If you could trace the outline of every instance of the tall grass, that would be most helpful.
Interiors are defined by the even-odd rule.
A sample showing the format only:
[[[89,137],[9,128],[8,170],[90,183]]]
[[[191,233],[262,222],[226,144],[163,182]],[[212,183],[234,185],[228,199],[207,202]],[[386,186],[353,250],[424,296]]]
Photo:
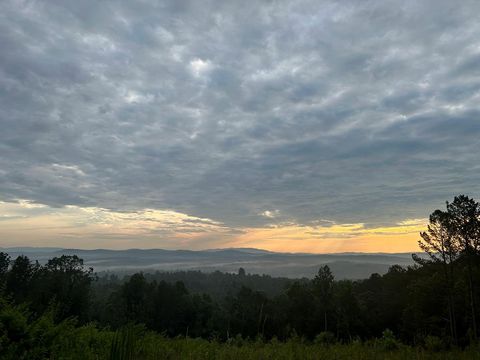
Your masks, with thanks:
[[[191,359],[213,359],[224,360],[263,359],[280,360],[284,359],[313,360],[415,360],[441,359],[446,360],[471,360],[480,359],[480,349],[474,347],[463,350],[454,350],[439,352],[434,352],[418,347],[411,347],[400,344],[395,348],[386,346],[383,339],[366,343],[356,342],[349,344],[334,344],[330,345],[306,342],[300,339],[294,339],[284,342],[274,340],[266,342],[260,340],[256,341],[249,341],[238,338],[225,343],[201,339],[183,338],[167,338],[157,334],[148,332],[141,334],[133,328],[128,328],[113,334],[109,359],[143,359],[147,360],[160,359],[176,360]]]
[[[0,336],[0,360],[42,360],[46,359],[79,360],[180,360],[188,359],[203,360],[242,360],[246,359],[279,360],[295,359],[302,360],[429,360],[437,359],[446,360],[480,360],[480,347],[472,347],[465,349],[453,349],[446,351],[407,346],[397,342],[392,346],[388,334],[379,339],[366,342],[355,341],[348,344],[331,343],[330,341],[319,341],[309,342],[297,337],[284,342],[273,339],[269,341],[257,340],[247,340],[237,337],[224,342],[184,337],[171,338],[146,330],[141,326],[128,326],[117,331],[98,329],[95,325],[76,326],[72,321],[56,325],[49,321],[43,320],[34,324],[31,334],[24,342],[7,342]]]
[[[136,359],[136,349],[137,337],[132,326],[128,326],[114,333],[111,343],[110,351],[109,356],[109,360],[132,360]]]

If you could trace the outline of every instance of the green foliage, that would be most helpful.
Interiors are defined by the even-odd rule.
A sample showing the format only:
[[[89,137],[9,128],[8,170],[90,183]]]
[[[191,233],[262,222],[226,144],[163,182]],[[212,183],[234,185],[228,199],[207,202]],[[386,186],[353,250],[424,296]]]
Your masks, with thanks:
[[[136,357],[136,349],[137,335],[135,331],[135,328],[131,326],[128,326],[124,328],[119,330],[115,333],[111,342],[111,345],[109,357],[110,360],[134,360]]]
[[[400,347],[400,342],[395,338],[394,334],[391,330],[387,329],[383,331],[382,336],[378,343],[383,350],[386,351],[391,351],[398,350]]]
[[[182,282],[191,293],[205,293],[212,297],[215,301],[222,301],[226,296],[234,294],[240,290],[242,286],[247,287],[255,291],[263,292],[267,297],[274,297],[282,294],[286,288],[295,281],[291,279],[272,277],[268,275],[248,274],[244,268],[245,274],[239,269],[238,274],[228,273],[224,273],[217,271],[207,273],[198,271],[179,271],[171,272],[157,271],[153,273],[144,274],[145,278],[149,283],[155,281],[159,283],[163,281],[172,284],[178,282]],[[112,281],[108,279],[109,284]]]
[[[440,338],[436,336],[429,335],[425,337],[424,343],[425,349],[430,352],[439,352],[443,350],[445,350],[446,347],[444,341]]]
[[[14,261],[10,269],[6,275],[6,292],[12,295],[18,303],[27,301],[31,294],[32,286],[32,281],[38,270],[38,264],[32,264],[28,257],[24,256],[19,256]]]
[[[60,257],[54,258],[48,261],[46,265],[38,270],[36,276],[36,289],[37,296],[41,297],[42,302],[36,301],[40,306],[36,310],[41,311],[52,304],[52,302],[56,304],[56,315],[58,319],[64,319],[70,317],[75,317],[82,321],[86,321],[90,302],[91,283],[94,279],[92,268],[86,269],[83,264],[83,260],[74,255],[70,256],[63,255]]]
[[[8,269],[10,262],[10,257],[7,253],[1,252],[0,253],[0,292],[3,288],[5,282]]]
[[[239,336],[225,343],[185,337],[170,338],[146,330],[140,326],[129,325],[116,331],[102,330],[91,324],[80,326],[74,321],[70,320],[55,323],[50,313],[33,320],[24,307],[13,306],[2,300],[0,314],[0,353],[5,360],[69,359],[74,360],[113,359],[117,360],[136,359],[226,359],[230,360],[241,359],[370,359],[437,359],[432,354],[433,349],[424,350],[399,344],[390,331],[385,331],[381,340],[382,347],[376,343],[368,344],[357,341],[343,345],[331,342],[332,334],[319,334],[321,341],[309,342],[296,337],[285,342],[279,341],[275,338],[270,341],[244,339]],[[457,350],[441,351],[437,357],[443,359],[469,360],[480,359],[478,349],[473,347],[463,351]]]
[[[26,359],[30,360],[41,359],[94,359],[96,354],[105,354],[106,341],[102,341],[103,335],[96,327],[92,326],[77,327],[76,321],[68,319],[58,323],[53,322],[53,313],[48,312],[37,318],[32,319],[32,315],[22,306],[14,306],[1,299],[0,316],[0,353],[3,359]],[[82,349],[88,345],[91,356],[84,356]]]
[[[315,337],[315,344],[327,345],[331,345],[335,343],[336,341],[335,335],[331,332],[325,331],[327,332],[322,332]]]

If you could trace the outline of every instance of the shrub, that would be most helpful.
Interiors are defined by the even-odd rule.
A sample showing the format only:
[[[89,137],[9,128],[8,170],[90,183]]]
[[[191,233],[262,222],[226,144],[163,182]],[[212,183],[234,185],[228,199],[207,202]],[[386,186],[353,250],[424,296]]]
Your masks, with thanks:
[[[424,340],[425,349],[432,352],[439,352],[443,350],[445,350],[445,345],[441,338],[434,336],[428,335]]]
[[[315,337],[314,343],[324,345],[332,345],[336,343],[336,339],[334,334],[333,333],[328,331],[323,331],[325,332],[322,332]]]
[[[387,329],[383,331],[382,336],[379,342],[382,349],[386,351],[392,351],[397,350],[400,346],[400,342],[395,338],[394,333],[389,329]]]

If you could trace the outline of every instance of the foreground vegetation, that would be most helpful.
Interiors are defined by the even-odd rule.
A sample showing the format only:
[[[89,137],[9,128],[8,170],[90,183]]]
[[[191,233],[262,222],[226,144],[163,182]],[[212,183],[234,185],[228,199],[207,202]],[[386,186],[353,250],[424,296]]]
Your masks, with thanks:
[[[273,339],[266,341],[261,339],[247,340],[238,336],[225,342],[198,338],[178,337],[172,338],[147,330],[143,326],[133,325],[127,326],[116,331],[101,329],[92,324],[80,326],[73,320],[65,320],[59,323],[54,322],[51,313],[46,314],[32,322],[28,322],[28,316],[24,308],[11,306],[4,303],[0,315],[2,326],[2,335],[0,339],[0,349],[1,359],[9,360],[34,359],[57,359],[86,360],[109,359],[113,360],[140,359],[224,359],[228,360],[243,359],[333,359],[337,360],[344,359],[360,360],[375,359],[436,359],[469,360],[480,359],[480,347],[468,347],[464,349],[443,349],[437,339],[433,338],[420,347],[414,347],[401,344],[388,330],[380,338],[362,342],[358,340],[345,344],[337,343],[327,336],[320,335],[313,341],[308,341],[302,338],[293,337],[283,342]]]
[[[140,273],[120,279],[114,276],[99,278],[77,256],[63,256],[51,259],[43,266],[23,256],[11,260],[6,253],[0,253],[0,359],[293,359],[480,359],[477,327],[480,269],[480,204],[464,196],[459,196],[443,211],[437,210],[431,215],[428,230],[421,234],[420,245],[429,258],[415,258],[417,265],[406,268],[394,266],[384,275],[373,274],[369,279],[358,281],[335,281],[328,266],[321,266],[315,279],[288,280],[248,274],[241,268],[237,274],[216,274],[201,277],[198,273],[181,273],[191,288],[205,289],[206,294],[190,290],[180,281],[168,282],[158,275]],[[283,289],[274,289],[282,284]]]

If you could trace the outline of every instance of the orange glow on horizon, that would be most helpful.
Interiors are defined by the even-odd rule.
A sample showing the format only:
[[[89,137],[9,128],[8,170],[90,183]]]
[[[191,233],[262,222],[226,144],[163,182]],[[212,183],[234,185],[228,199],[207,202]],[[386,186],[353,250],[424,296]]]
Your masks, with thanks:
[[[393,225],[373,227],[362,223],[348,224],[305,225],[292,223],[276,224],[259,227],[232,228],[214,220],[195,217],[170,210],[145,209],[141,211],[127,212],[117,212],[95,207],[85,208],[72,206],[56,209],[23,201],[16,203],[0,203],[0,247],[35,246],[48,246],[70,248],[109,248],[113,249],[142,248],[186,249],[199,250],[213,248],[249,247],[281,252],[331,253],[346,252],[412,252],[419,251],[418,245],[419,233],[425,229],[427,219],[407,219]]]
[[[248,228],[245,233],[237,237],[233,243],[233,247],[249,247],[260,248],[273,251],[292,252],[327,253],[350,252],[415,252],[420,250],[418,246],[419,233],[426,228],[422,222],[409,225],[372,228],[365,228],[363,224],[352,224],[334,225],[330,227],[316,227],[292,225],[293,226],[265,228]]]

